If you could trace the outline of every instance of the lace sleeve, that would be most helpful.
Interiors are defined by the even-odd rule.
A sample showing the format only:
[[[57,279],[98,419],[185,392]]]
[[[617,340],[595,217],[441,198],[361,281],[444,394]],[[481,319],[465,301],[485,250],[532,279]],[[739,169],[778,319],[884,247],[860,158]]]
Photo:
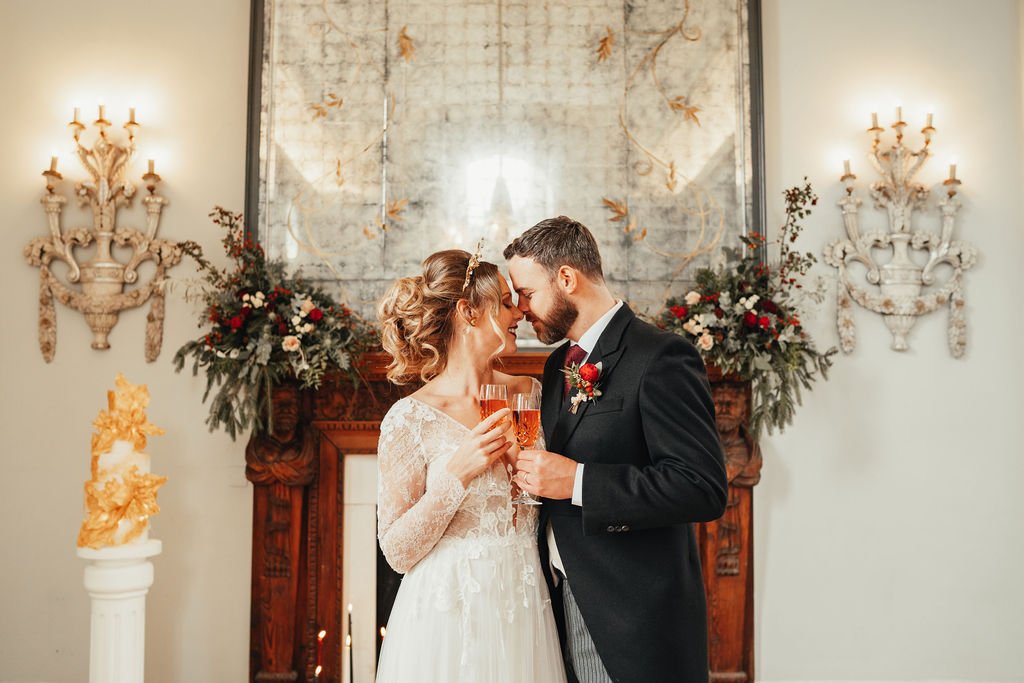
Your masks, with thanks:
[[[378,493],[378,537],[381,548],[388,562],[396,572],[405,574],[436,545],[467,494],[460,480],[443,468],[428,475],[427,463],[419,433],[418,417],[406,411],[397,412],[393,409],[382,422],[378,451],[379,480]]]

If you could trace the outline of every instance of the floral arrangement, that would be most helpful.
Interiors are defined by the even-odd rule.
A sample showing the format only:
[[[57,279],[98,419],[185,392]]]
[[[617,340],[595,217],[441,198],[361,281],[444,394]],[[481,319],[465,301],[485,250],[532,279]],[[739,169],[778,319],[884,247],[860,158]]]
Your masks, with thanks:
[[[570,399],[570,413],[575,415],[580,404],[589,401],[594,401],[603,394],[598,385],[602,367],[602,361],[596,364],[586,363],[580,365],[574,362],[568,367],[561,369],[566,376],[569,387],[574,392]]]
[[[809,389],[819,373],[825,379],[836,349],[820,353],[801,325],[799,310],[807,298],[820,299],[820,295],[804,287],[802,280],[816,259],[811,253],[799,253],[792,246],[801,231],[800,220],[809,215],[818,198],[805,178],[805,184],[785,191],[786,220],[778,235],[779,259],[773,267],[760,260],[766,238],[756,233],[741,237],[746,249],[727,250],[730,264],[719,269],[701,268],[695,274],[696,287],[681,299],[670,299],[655,321],[660,327],[690,338],[697,346],[706,362],[718,366],[723,372],[736,374],[753,383],[753,402],[750,428],[755,437],[766,427],[769,433],[791,423],[797,405],[801,404],[801,387]]]
[[[302,388],[318,388],[326,372],[336,370],[347,372],[355,382],[359,379],[351,359],[375,342],[374,330],[348,308],[335,302],[324,291],[306,284],[299,276],[289,277],[284,261],[267,259],[261,246],[246,236],[241,216],[216,206],[209,217],[226,232],[221,242],[232,265],[220,270],[205,259],[198,244],[185,242],[185,250],[197,263],[203,283],[200,297],[204,308],[199,327],[209,325],[205,334],[183,345],[173,357],[177,372],[182,369],[187,357],[193,358],[193,374],[204,368],[207,378],[203,402],[213,393],[207,424],[211,431],[222,426],[233,438],[252,427],[258,432],[272,432],[270,390],[273,385],[295,379]]]

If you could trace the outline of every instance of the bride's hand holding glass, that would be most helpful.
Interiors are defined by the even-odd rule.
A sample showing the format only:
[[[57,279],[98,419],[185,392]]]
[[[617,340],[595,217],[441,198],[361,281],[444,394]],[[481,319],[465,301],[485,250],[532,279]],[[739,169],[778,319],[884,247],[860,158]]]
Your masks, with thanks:
[[[490,468],[494,461],[506,454],[513,444],[506,437],[508,430],[508,421],[511,411],[507,408],[502,408],[482,420],[466,437],[447,463],[447,471],[461,481],[464,487],[468,487],[469,483],[483,472]]]

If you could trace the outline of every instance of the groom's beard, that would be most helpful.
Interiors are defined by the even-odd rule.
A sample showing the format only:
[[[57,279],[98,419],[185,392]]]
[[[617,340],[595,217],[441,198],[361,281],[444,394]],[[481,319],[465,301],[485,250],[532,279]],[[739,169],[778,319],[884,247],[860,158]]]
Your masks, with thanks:
[[[533,325],[538,338],[543,344],[553,344],[565,338],[568,332],[578,317],[578,309],[568,297],[558,289],[556,294],[552,309],[545,318],[535,317]]]

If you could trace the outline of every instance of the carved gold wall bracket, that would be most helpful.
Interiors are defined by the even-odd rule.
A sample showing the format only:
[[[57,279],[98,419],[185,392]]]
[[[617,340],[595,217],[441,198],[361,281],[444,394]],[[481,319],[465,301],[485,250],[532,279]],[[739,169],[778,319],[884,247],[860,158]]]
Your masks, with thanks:
[[[56,348],[56,317],[54,299],[83,314],[93,334],[92,349],[109,349],[108,337],[122,310],[138,307],[152,300],[146,328],[145,357],[149,363],[157,358],[162,343],[166,270],[179,262],[183,254],[182,244],[155,238],[166,199],[155,192],[160,176],[156,174],[152,159],[142,180],[149,194],[141,199],[146,211],[145,229],[139,230],[117,225],[117,209],[130,205],[136,189],[126,176],[135,152],[135,132],[139,128],[133,108],[129,110],[129,120],[123,125],[128,138],[124,146],[112,140],[106,130],[112,125],[105,117],[105,107],[101,105],[94,126],[99,132],[92,148],[83,145],[79,137],[86,126],[80,122],[78,108],[70,125],[78,158],[90,179],[75,184],[75,195],[80,206],[92,207],[93,227],[64,230],[61,226],[61,217],[67,198],[55,191],[63,177],[57,170],[57,157],[52,157],[50,168],[42,173],[46,181],[46,192],[41,199],[46,214],[50,236],[33,239],[23,250],[29,264],[40,268],[39,319],[39,341],[42,354],[47,363],[53,360]],[[157,268],[149,282],[139,283],[138,267],[146,261],[152,261]],[[50,268],[55,259],[67,265],[66,283]],[[93,258],[81,263],[76,256],[76,249],[93,247]],[[131,255],[125,260],[115,259],[114,250],[118,248],[131,249]],[[126,292],[125,285],[138,285]]]

